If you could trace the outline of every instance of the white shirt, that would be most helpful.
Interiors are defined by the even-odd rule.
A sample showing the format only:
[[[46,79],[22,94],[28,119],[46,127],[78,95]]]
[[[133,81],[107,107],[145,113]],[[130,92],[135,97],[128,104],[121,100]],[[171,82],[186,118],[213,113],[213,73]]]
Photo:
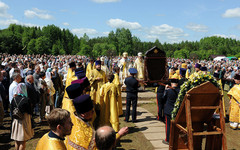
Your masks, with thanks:
[[[17,90],[16,92],[18,83],[15,81],[13,81],[10,86],[9,89],[9,101],[11,105],[11,102],[13,98],[13,96],[16,94]]]
[[[9,71],[9,75],[11,79],[12,76],[14,71],[14,68],[10,68],[12,69]]]

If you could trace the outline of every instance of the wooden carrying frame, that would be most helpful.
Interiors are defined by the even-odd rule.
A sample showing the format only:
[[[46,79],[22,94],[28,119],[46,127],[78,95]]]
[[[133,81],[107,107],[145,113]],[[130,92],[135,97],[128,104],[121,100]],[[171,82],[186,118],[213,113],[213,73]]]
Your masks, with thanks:
[[[206,140],[205,149],[208,150],[218,150],[220,149],[227,150],[226,138],[225,131],[225,122],[223,113],[222,96],[220,93],[218,88],[208,81],[198,86],[193,88],[187,92],[175,119],[171,121],[170,135],[169,148],[170,150],[183,149],[195,150],[202,149],[202,136],[206,136]],[[220,119],[214,119],[213,116],[216,109],[220,110]],[[206,131],[203,131],[205,127]]]

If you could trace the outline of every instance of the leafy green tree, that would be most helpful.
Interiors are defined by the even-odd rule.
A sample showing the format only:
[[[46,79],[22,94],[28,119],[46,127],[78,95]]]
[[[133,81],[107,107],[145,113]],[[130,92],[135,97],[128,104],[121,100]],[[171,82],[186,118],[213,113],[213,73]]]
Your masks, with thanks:
[[[93,48],[92,53],[93,56],[96,57],[101,55],[102,51],[102,47],[101,44],[103,43],[96,43]]]
[[[2,52],[12,54],[21,54],[23,53],[22,48],[23,48],[22,45],[22,41],[21,34],[19,33],[14,32],[6,30],[5,30],[1,32],[0,37],[0,52]]]
[[[44,36],[49,39],[49,44],[53,45],[56,41],[61,39],[61,30],[60,28],[55,26],[56,25],[50,25],[46,26],[42,28],[43,36]],[[36,34],[35,32],[34,34]]]
[[[186,49],[180,49],[182,50],[178,50],[174,52],[174,58],[189,58],[189,51]]]
[[[117,53],[116,48],[114,44],[102,44],[102,51],[101,55],[108,56],[108,57],[112,56],[116,56]]]
[[[56,41],[56,42],[52,47],[51,53],[52,55],[56,55],[60,54],[60,52],[63,48],[62,44],[61,46],[61,41],[60,40]],[[65,52],[64,51],[64,53],[65,53]]]
[[[132,43],[133,47],[132,45],[133,49],[132,47],[133,51],[132,49],[132,55],[137,55],[138,52],[143,52],[144,53],[143,45],[140,39],[135,36],[133,36],[132,39]]]
[[[47,37],[43,36],[39,37],[37,40],[36,38],[36,43],[35,48],[37,53],[39,54],[43,54],[47,53],[45,54],[50,54],[51,50],[51,46],[50,41]]]
[[[36,47],[36,39],[31,39],[27,46],[27,54],[36,54],[37,53],[36,50],[35,45]]]
[[[74,36],[73,44],[73,48],[72,53],[73,55],[77,54],[80,50],[80,41],[78,37],[76,36]]]
[[[121,54],[126,51],[131,55],[137,55],[138,52],[145,52],[149,49],[155,46],[166,52],[167,57],[190,58],[191,54],[195,54],[201,59],[206,59],[212,54],[224,55],[229,56],[239,55],[240,51],[240,41],[235,39],[219,37],[215,36],[202,38],[200,41],[183,41],[179,43],[161,43],[158,39],[154,42],[150,42],[142,41],[137,37],[132,35],[131,31],[129,29],[121,28],[116,29],[115,34],[112,30],[107,37],[102,37],[90,38],[85,34],[79,38],[71,33],[68,29],[61,29],[54,25],[49,25],[42,28],[38,27],[28,27],[20,25],[12,24],[8,28],[0,30],[0,52],[6,52],[12,54],[42,54],[44,53],[57,55],[60,54],[78,54],[92,56],[108,55],[111,51],[111,53]]]
[[[132,55],[133,51],[132,50],[132,37],[131,33],[129,29],[121,28],[120,30],[119,27],[116,31],[116,37],[118,41],[118,48],[119,48],[118,52],[122,54],[122,53],[126,51],[126,53],[127,51],[129,55]]]

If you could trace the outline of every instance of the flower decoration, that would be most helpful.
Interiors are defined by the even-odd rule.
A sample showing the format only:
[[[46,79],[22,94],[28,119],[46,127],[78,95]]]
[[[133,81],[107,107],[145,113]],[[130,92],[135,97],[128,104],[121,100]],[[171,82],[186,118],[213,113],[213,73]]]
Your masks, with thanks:
[[[183,100],[185,95],[187,92],[188,91],[193,88],[205,82],[209,81],[214,85],[220,89],[221,86],[220,85],[216,79],[210,74],[209,73],[205,74],[204,74],[201,72],[197,74],[190,79],[185,82],[181,85],[177,100],[176,101],[174,105],[174,106],[171,116],[173,120],[174,120],[177,114]]]

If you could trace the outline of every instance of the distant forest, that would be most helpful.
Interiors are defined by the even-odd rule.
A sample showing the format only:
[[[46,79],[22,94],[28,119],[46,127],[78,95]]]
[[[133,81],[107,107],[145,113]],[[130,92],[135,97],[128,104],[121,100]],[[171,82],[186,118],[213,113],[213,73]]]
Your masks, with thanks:
[[[233,56],[240,57],[240,42],[235,39],[219,37],[215,36],[202,38],[200,41],[183,41],[180,43],[161,43],[158,39],[154,42],[148,42],[142,41],[137,37],[132,35],[131,31],[129,29],[121,28],[117,28],[115,32],[111,31],[108,36],[104,37],[89,38],[88,35],[84,34],[83,37],[78,37],[72,33],[67,29],[61,29],[54,25],[50,25],[42,27],[28,27],[20,25],[12,24],[7,28],[0,31],[0,53],[19,54],[41,54],[64,55],[64,54],[93,56],[95,57],[103,55],[108,55],[117,56],[121,54],[126,51],[130,55],[137,55],[138,52],[145,52],[154,46],[156,46],[166,52],[167,57],[180,58],[185,58],[198,57],[198,59],[208,59],[210,55],[218,55]]]

